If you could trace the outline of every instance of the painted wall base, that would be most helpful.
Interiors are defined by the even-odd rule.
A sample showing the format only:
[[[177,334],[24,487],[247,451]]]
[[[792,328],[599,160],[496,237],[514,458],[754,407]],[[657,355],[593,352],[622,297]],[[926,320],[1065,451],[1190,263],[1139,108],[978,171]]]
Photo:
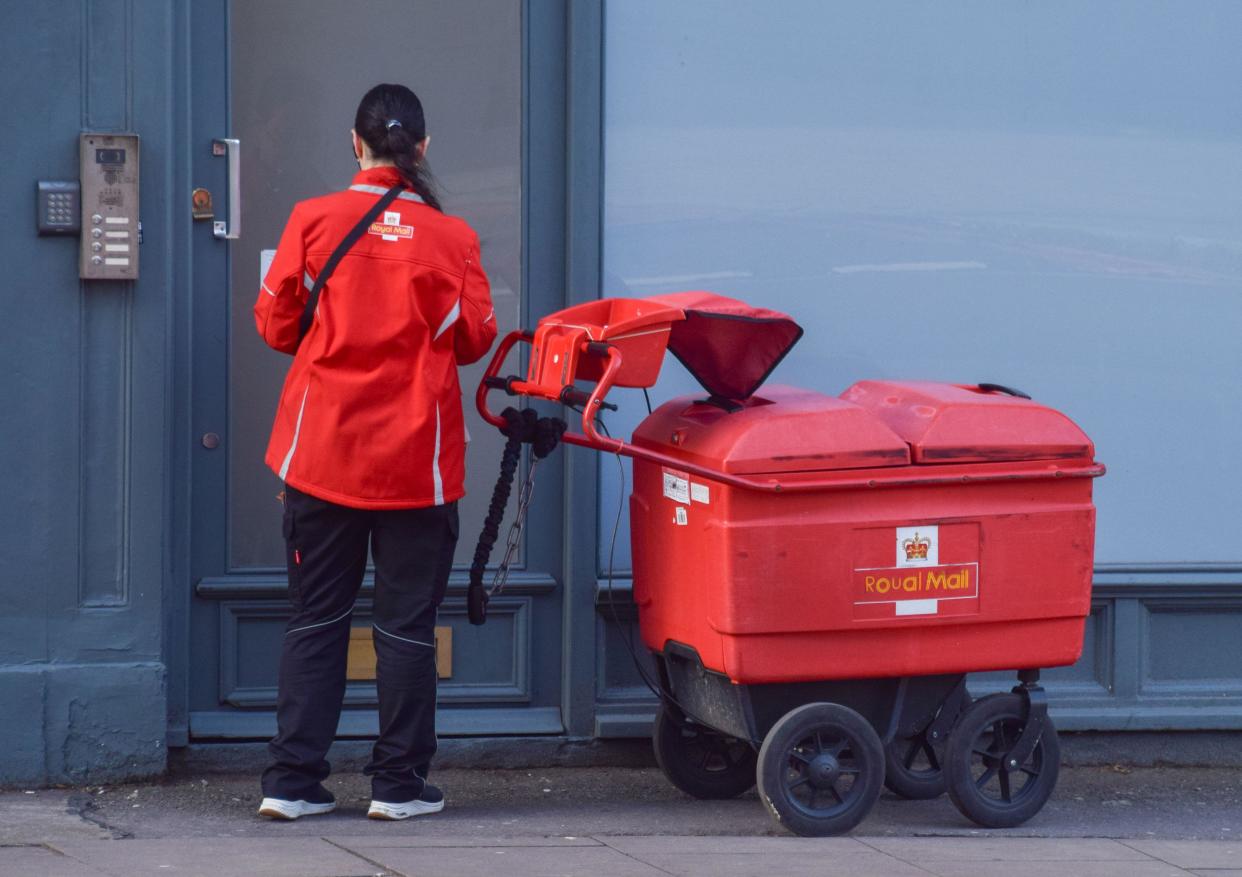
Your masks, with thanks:
[[[0,668],[0,702],[5,705],[6,722],[5,745],[0,748],[0,784],[34,786],[110,782],[159,776],[167,766],[165,672],[162,662],[114,664],[33,664]]]

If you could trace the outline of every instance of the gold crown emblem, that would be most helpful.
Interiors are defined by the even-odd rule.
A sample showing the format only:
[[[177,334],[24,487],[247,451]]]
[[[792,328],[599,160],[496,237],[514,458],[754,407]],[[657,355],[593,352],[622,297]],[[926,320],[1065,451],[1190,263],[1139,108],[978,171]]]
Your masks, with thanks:
[[[930,546],[930,540],[925,537],[922,537],[916,532],[913,537],[903,541],[902,546],[906,556],[906,561],[919,560],[927,560]]]

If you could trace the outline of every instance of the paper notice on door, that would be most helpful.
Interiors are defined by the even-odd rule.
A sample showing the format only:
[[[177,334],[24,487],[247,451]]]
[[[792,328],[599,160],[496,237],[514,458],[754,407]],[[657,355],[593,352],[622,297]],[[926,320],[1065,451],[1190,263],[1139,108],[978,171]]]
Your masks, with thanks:
[[[260,273],[259,277],[260,285],[263,283],[274,258],[276,250],[272,249],[263,249],[260,253]]]
[[[663,495],[677,503],[684,505],[690,505],[690,486],[688,474],[680,471],[663,468]]]
[[[708,485],[697,483],[691,483],[690,488],[690,494],[692,501],[704,504],[709,504],[710,500],[710,494]]]

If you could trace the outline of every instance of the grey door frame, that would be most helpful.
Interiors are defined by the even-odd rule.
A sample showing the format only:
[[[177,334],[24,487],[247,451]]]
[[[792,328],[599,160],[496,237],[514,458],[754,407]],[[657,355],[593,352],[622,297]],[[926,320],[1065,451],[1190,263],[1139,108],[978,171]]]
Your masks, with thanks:
[[[598,295],[602,189],[602,8],[595,2],[528,2],[523,7],[522,246],[522,320],[531,327],[543,313]],[[191,696],[213,680],[219,669],[195,658],[195,639],[219,642],[218,614],[206,611],[201,598],[272,597],[280,593],[279,576],[231,573],[227,555],[227,455],[224,443],[211,450],[200,439],[210,431],[228,440],[228,332],[229,246],[212,237],[210,223],[194,223],[189,247],[193,281],[185,316],[175,329],[176,379],[185,428],[178,437],[185,466],[175,474],[174,492],[188,497],[180,523],[173,523],[174,542],[182,546],[189,563],[173,573],[168,615],[169,709],[170,745],[188,743]],[[595,655],[594,608],[596,458],[592,453],[558,453],[555,464],[541,466],[534,512],[543,525],[527,529],[526,568],[512,575],[510,588],[543,594],[562,586],[560,705],[564,729],[573,736],[589,735],[593,723]],[[226,192],[226,162],[211,155],[210,141],[229,132],[229,0],[207,0],[182,6],[193,63],[184,91],[189,104],[182,156],[193,185]],[[465,573],[457,570],[450,581],[449,601],[464,597]],[[549,733],[553,728],[535,723],[527,731]],[[589,517],[572,511],[591,508]]]

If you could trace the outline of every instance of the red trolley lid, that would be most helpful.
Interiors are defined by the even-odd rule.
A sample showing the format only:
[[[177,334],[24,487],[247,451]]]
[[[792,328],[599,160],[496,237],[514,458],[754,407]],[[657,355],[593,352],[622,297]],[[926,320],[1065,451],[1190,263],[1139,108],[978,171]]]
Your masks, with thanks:
[[[649,297],[645,300],[683,310],[686,319],[672,323],[668,348],[710,394],[733,400],[744,400],[752,396],[802,336],[804,330],[786,314],[705,291],[689,291]]]
[[[918,381],[860,381],[841,394],[841,398],[869,410],[910,445],[914,463],[951,463],[1094,458],[1094,446],[1081,429],[1064,414],[1031,400],[1006,393],[995,385],[974,386]]]
[[[846,401],[810,390],[775,385],[748,399],[731,413],[696,396],[679,396],[662,405],[633,431],[635,445],[661,450],[702,466],[733,474],[767,474],[900,466],[911,463],[909,446],[869,410]]]

